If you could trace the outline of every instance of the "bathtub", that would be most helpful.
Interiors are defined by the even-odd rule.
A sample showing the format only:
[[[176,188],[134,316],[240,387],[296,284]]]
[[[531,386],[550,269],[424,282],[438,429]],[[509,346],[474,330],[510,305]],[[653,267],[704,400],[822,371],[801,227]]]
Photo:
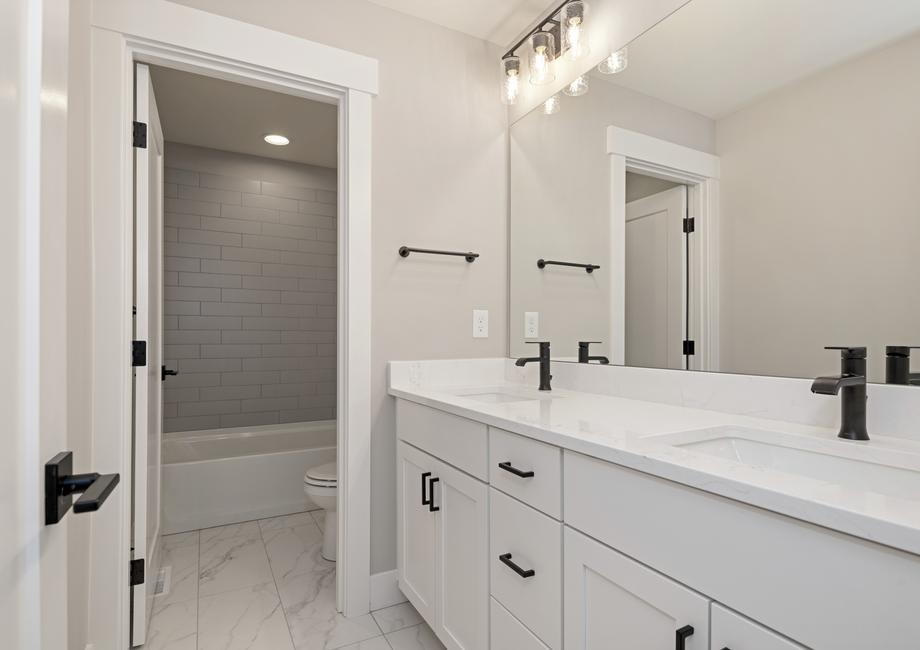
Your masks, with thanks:
[[[308,468],[335,460],[336,454],[336,422],[324,421],[171,433],[164,434],[162,476],[162,535],[316,509],[303,490],[303,475]]]

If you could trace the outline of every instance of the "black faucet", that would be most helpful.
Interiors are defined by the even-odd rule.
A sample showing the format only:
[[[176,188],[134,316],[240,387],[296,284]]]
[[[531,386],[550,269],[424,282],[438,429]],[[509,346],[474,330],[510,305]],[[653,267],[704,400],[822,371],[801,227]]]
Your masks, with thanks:
[[[920,385],[920,373],[910,373],[910,362],[911,350],[920,348],[909,346],[886,346],[886,384],[909,385]]]
[[[866,427],[867,387],[866,371],[867,363],[867,351],[865,347],[828,347],[824,349],[841,351],[841,372],[840,376],[819,377],[814,380],[811,389],[813,393],[827,395],[841,395],[841,410],[842,414],[841,427],[838,436],[843,439],[865,441],[869,439]]]
[[[539,357],[521,358],[516,360],[515,365],[519,367],[524,367],[527,363],[536,362],[540,362],[540,381],[539,390],[544,391],[550,391],[552,375],[550,373],[550,342],[527,341],[527,343],[539,344]]]
[[[593,361],[598,361],[601,365],[605,365],[609,364],[609,359],[604,356],[590,356],[589,349],[591,344],[599,344],[602,342],[596,341],[580,341],[578,344],[578,362],[587,364]]]

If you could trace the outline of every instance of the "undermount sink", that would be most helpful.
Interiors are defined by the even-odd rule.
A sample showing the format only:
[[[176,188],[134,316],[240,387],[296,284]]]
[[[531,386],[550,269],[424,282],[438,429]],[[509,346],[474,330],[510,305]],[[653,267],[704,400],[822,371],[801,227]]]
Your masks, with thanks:
[[[662,442],[683,449],[725,459],[756,468],[763,468],[810,478],[833,484],[889,496],[920,500],[920,455],[906,451],[902,452],[888,448],[873,449],[871,443],[863,444],[736,427],[717,428],[666,435],[657,438]]]
[[[455,395],[476,401],[489,404],[514,403],[532,401],[537,401],[551,398],[553,395],[542,395],[530,392],[525,389],[514,389],[501,387],[466,391],[457,393]]]

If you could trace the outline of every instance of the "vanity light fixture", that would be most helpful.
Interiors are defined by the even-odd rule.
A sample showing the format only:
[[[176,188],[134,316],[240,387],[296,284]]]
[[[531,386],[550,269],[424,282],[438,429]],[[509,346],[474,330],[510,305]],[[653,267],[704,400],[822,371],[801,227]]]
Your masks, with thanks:
[[[276,146],[285,146],[290,143],[290,139],[282,135],[278,134],[266,134],[263,139],[267,143]]]
[[[520,58],[516,56],[512,55],[502,59],[501,64],[502,79],[501,96],[502,104],[510,106],[516,103],[520,90]]]
[[[546,100],[543,105],[543,111],[545,115],[552,115],[560,112],[561,108],[561,102],[558,94],[555,94]]]
[[[531,53],[530,58],[530,82],[535,85],[545,85],[555,80],[555,74],[553,68],[553,63],[555,59],[555,39],[552,33],[544,31],[539,31],[530,36]]]
[[[587,93],[589,89],[589,80],[588,75],[581,75],[574,80],[563,89],[563,93],[569,96],[575,97],[583,95]]]
[[[574,0],[562,6],[561,15],[561,21],[562,51],[567,59],[574,61],[578,60],[589,54],[590,50],[588,46],[585,28],[585,18],[588,8],[587,4],[581,0]]]
[[[616,74],[625,70],[628,66],[628,48],[624,47],[612,53],[603,61],[598,66],[597,70],[603,74]]]

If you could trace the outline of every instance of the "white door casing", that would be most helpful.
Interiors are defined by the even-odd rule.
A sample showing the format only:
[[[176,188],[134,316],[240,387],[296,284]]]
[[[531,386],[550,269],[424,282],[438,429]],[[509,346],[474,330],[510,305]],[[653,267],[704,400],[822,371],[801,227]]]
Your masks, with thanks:
[[[0,511],[4,515],[0,546],[0,621],[3,647],[49,650],[68,647],[68,527],[74,516],[95,517],[69,511],[58,524],[46,526],[43,489],[44,463],[68,447],[67,386],[67,336],[63,328],[67,320],[67,120],[68,2],[57,0],[38,3],[27,0],[0,2],[0,148],[0,185],[6,204],[0,223],[0,295],[5,311],[0,321],[0,411],[4,419],[4,445],[0,460]],[[74,458],[74,472],[97,470],[86,456]]]
[[[135,164],[135,200],[134,339],[146,343],[146,366],[134,368],[134,404],[132,498],[132,560],[145,562],[145,581],[132,587],[132,644],[136,646],[145,643],[146,625],[153,607],[153,589],[156,581],[160,519],[160,492],[162,425],[162,385],[160,373],[162,354],[162,272],[164,140],[148,65],[136,64],[135,69],[135,121],[146,126],[146,147],[134,146]]]
[[[687,207],[687,186],[679,186],[626,204],[626,260],[625,359],[627,365],[642,367],[684,369],[682,344],[685,334],[687,290],[686,275],[686,250],[683,223]]]
[[[377,89],[377,63],[375,59],[162,0],[126,3],[121,0],[95,0],[92,15],[92,151],[93,312],[94,464],[118,472],[130,467],[132,454],[126,433],[131,427],[131,371],[130,362],[133,232],[130,218],[133,208],[133,155],[130,143],[133,96],[133,63],[152,63],[335,104],[339,107],[338,362],[339,563],[337,573],[337,606],[347,617],[368,613],[370,600],[370,368],[371,100]],[[93,526],[90,632],[98,648],[127,646],[129,589],[124,578],[129,560],[130,502],[115,491],[105,512],[97,513]]]

